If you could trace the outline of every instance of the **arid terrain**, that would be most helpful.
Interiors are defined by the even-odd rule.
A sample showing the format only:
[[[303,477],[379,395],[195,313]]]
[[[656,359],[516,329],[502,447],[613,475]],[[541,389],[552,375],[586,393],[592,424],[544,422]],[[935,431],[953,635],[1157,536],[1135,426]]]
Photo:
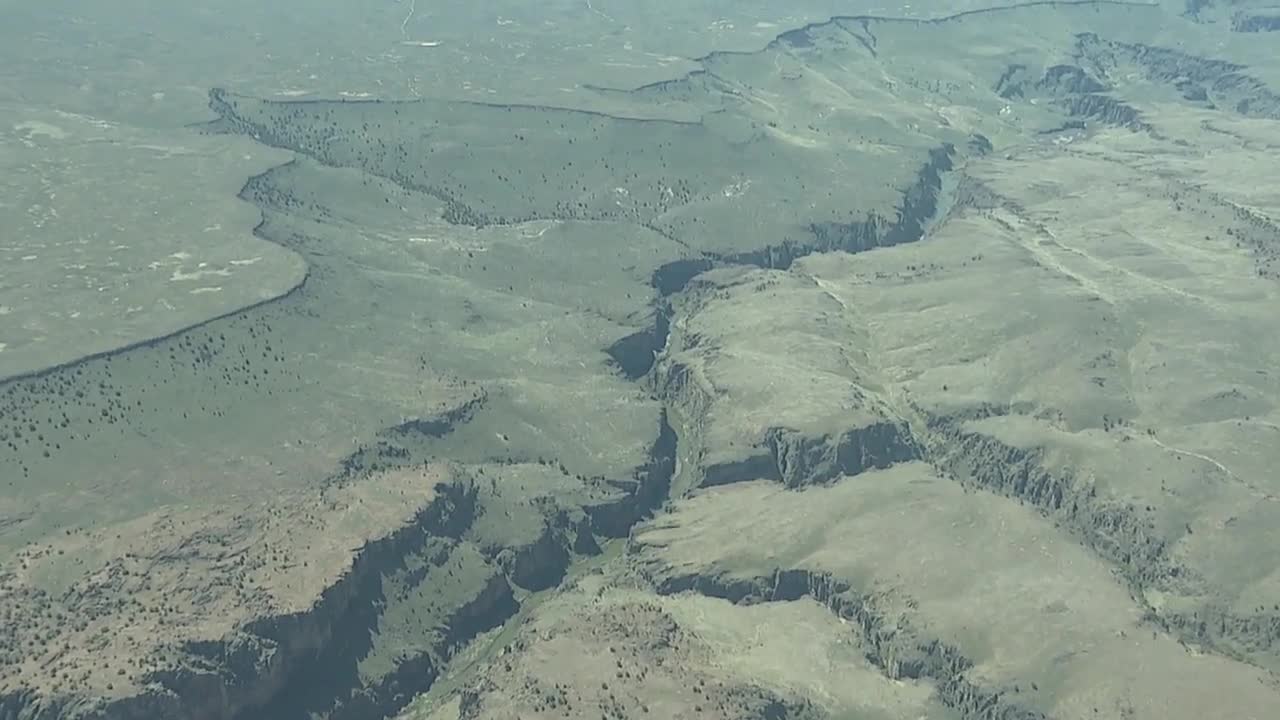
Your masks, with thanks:
[[[1280,239],[1280,14],[1265,2],[1036,2],[1019,4],[713,3],[556,2],[320,4],[303,12],[239,2],[151,17],[152,0],[103,11],[66,2],[9,4],[0,80],[0,219],[0,524],[0,719],[441,720],[592,718],[915,720],[1271,719],[1280,711]]]

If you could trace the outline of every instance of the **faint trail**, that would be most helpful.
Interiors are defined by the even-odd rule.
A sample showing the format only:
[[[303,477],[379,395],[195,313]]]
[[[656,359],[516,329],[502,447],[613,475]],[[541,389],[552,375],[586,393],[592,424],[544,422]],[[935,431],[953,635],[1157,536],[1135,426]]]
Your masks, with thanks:
[[[1225,474],[1234,478],[1236,475],[1222,464],[1211,457],[1206,455],[1170,446],[1153,436],[1149,438],[1151,442],[1164,449],[1171,452],[1199,459],[1212,465]]]
[[[413,43],[408,41],[407,26],[413,18],[416,12],[416,0],[409,0],[409,4],[408,9],[400,25],[401,45],[420,44],[425,47],[434,47],[437,43]],[[404,77],[405,83],[410,95],[416,98],[420,97],[416,84],[417,79],[411,70],[404,70]]]
[[[592,12],[600,16],[609,22],[612,23],[616,22],[611,16],[595,8],[590,0],[585,0],[587,8]]]
[[[872,360],[871,376],[885,395],[885,404],[880,408],[907,427],[916,438],[925,438],[925,424],[922,418],[916,413],[909,400],[902,395],[902,390],[895,379],[888,376],[880,362],[884,355],[875,333],[868,332],[868,358]],[[865,327],[869,327],[860,311],[850,305],[837,292],[838,288],[831,283],[813,274],[805,274],[829,298],[839,304],[843,311]],[[853,373],[852,365],[846,357],[844,361]]]
[[[1263,500],[1275,502],[1280,499],[1266,490],[1247,481],[1210,456],[1166,444],[1154,436],[1135,435],[1132,437],[1138,437],[1149,441],[1168,452],[1198,459],[1215,467],[1227,477],[1258,495]]]
[[[400,26],[400,33],[402,38],[407,37],[407,26],[416,12],[416,0],[410,0],[408,11]]]

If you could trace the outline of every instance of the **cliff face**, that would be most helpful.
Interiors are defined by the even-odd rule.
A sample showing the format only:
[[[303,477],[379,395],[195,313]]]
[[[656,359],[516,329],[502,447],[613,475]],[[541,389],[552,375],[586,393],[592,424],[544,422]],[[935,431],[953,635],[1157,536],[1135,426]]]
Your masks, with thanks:
[[[1274,664],[1280,651],[1280,614],[1275,607],[1261,607],[1246,615],[1219,605],[1207,580],[1193,567],[1179,560],[1174,546],[1183,533],[1158,527],[1150,508],[1099,493],[1097,486],[1047,458],[1043,447],[1017,447],[973,426],[971,418],[932,417],[928,420],[930,457],[940,469],[989,491],[1026,502],[1071,531],[1094,552],[1114,564],[1137,597],[1152,597],[1166,593],[1207,598],[1192,610],[1148,609],[1148,620],[1187,643],[1213,650],[1227,656]]]
[[[1241,64],[1200,56],[1177,49],[1138,43],[1107,40],[1094,33],[1082,33],[1077,36],[1076,51],[1081,60],[1096,69],[1099,74],[1120,73],[1130,69],[1137,69],[1151,82],[1183,88],[1193,85],[1206,91],[1205,98],[1218,107],[1247,117],[1280,118],[1280,96],[1261,80],[1249,74],[1247,67]]]
[[[653,373],[653,385],[679,418],[683,450],[696,465],[689,474],[695,486],[710,487],[756,478],[769,479],[793,488],[826,483],[838,478],[921,458],[923,450],[904,419],[885,404],[876,389],[882,382],[864,347],[866,331],[855,324],[843,303],[823,287],[783,272],[800,258],[823,251],[858,253],[920,241],[931,225],[945,219],[957,198],[948,175],[969,157],[985,155],[990,145],[980,136],[960,149],[948,143],[926,152],[914,182],[904,192],[900,214],[892,223],[872,216],[862,223],[813,225],[811,244],[775,246],[750,255],[717,259],[724,266],[687,279],[671,302],[667,340]],[[787,308],[785,317],[770,318],[779,311],[768,294],[775,289],[804,299],[803,312]]]
[[[830,574],[799,569],[781,569],[766,577],[748,577],[707,574],[676,575],[654,579],[661,595],[692,592],[741,604],[787,602],[808,598],[823,605],[859,635],[858,643],[866,649],[865,657],[886,676],[896,680],[926,680],[934,683],[942,703],[962,718],[979,720],[1046,720],[1046,715],[1003,696],[1001,692],[978,687],[964,676],[974,665],[958,649],[914,627],[910,613],[896,612],[892,597],[860,593]]]
[[[575,558],[600,552],[596,538],[625,536],[629,528],[664,500],[674,466],[675,434],[663,419],[648,461],[629,478],[607,481],[585,494],[559,496],[551,485],[530,503],[511,504],[501,496],[480,492],[487,482],[459,467],[460,478],[439,486],[434,496],[388,535],[368,541],[351,553],[348,568],[320,593],[308,610],[265,615],[220,638],[187,643],[179,662],[144,677],[136,690],[97,704],[77,696],[58,697],[33,691],[10,692],[0,698],[0,717],[9,720],[49,720],[75,718],[159,720],[249,720],[288,717],[302,709],[321,717],[352,720],[392,715],[432,684],[452,655],[478,634],[501,624],[519,610],[515,587],[535,591],[556,585]],[[503,507],[519,507],[539,529],[529,534],[515,533],[506,543],[489,531],[477,536],[477,517],[503,511]],[[358,488],[378,471],[354,470],[334,481],[343,487]]]
[[[1260,32],[1275,32],[1280,31],[1280,13],[1252,13],[1243,11],[1235,14],[1232,19],[1232,29],[1237,32],[1255,33]]]
[[[798,487],[808,484],[828,482],[842,475],[856,475],[874,468],[882,469],[894,464],[919,459],[920,452],[905,423],[878,422],[862,427],[848,430],[835,437],[815,438],[781,428],[769,432],[767,443],[771,450],[780,480],[788,487]]]
[[[650,462],[635,471],[633,479],[612,482],[606,498],[578,506],[573,497],[541,496],[524,507],[536,529],[510,544],[494,543],[491,529],[479,530],[477,518],[511,507],[503,497],[478,490],[484,481],[475,477],[442,504],[431,520],[406,529],[401,542],[389,542],[361,565],[367,572],[354,592],[340,591],[347,597],[345,614],[334,612],[271,621],[262,631],[289,648],[292,637],[312,644],[274,675],[280,680],[230,716],[248,720],[282,717],[302,706],[333,720],[352,720],[393,715],[420,693],[430,688],[452,656],[479,634],[503,623],[520,609],[515,590],[534,591],[555,587],[575,558],[600,552],[595,538],[623,535],[663,500],[674,465],[674,435],[664,419],[652,449]]]
[[[383,579],[410,558],[425,553],[432,538],[456,538],[468,527],[476,512],[476,489],[466,482],[457,482],[447,486],[405,526],[391,535],[368,544],[356,554],[351,571],[324,592],[311,611],[256,620],[220,648],[221,652],[208,653],[210,665],[207,673],[166,677],[161,683],[181,698],[211,697],[224,703],[205,712],[193,711],[193,717],[239,718],[256,716],[259,708],[268,707],[281,696],[297,692],[296,686],[315,662],[363,650],[359,635],[376,627],[379,606],[384,596]],[[247,664],[243,648],[262,647],[267,651],[251,654]],[[230,676],[234,682],[210,686],[213,678],[224,679]],[[269,658],[266,666],[251,660]]]
[[[351,634],[351,627],[367,627],[369,608],[376,600],[379,576],[407,556],[421,549],[426,538],[454,534],[466,526],[475,510],[475,492],[459,482],[440,486],[438,494],[391,534],[369,541],[353,553],[348,569],[323,591],[309,610],[258,619],[219,640],[193,642],[186,647],[187,654],[179,666],[154,672],[144,679],[139,692],[107,702],[87,703],[83,699],[51,700],[28,693],[8,695],[0,701],[0,717],[40,720],[51,718],[169,718],[203,720],[238,718],[267,703],[284,691],[309,661]]]

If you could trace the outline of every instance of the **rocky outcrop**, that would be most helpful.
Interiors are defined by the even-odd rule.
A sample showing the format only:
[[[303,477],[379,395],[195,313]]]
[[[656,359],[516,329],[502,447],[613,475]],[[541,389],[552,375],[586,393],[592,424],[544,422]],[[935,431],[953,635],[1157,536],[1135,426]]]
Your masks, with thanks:
[[[1141,68],[1149,81],[1177,86],[1193,83],[1203,88],[1207,97],[1217,106],[1248,117],[1280,119],[1280,96],[1261,81],[1245,72],[1246,66],[1235,63],[1196,56],[1179,50],[1135,43],[1125,43],[1103,39],[1094,33],[1077,34],[1076,54],[1082,63],[1091,65],[1104,75],[1123,63]]]
[[[897,217],[891,219],[872,214],[860,221],[849,223],[823,222],[810,224],[806,229],[810,239],[806,242],[784,241],[745,253],[727,254],[708,253],[702,258],[679,260],[664,264],[653,273],[651,283],[663,298],[684,291],[695,277],[715,267],[746,265],[769,269],[786,269],[797,259],[819,252],[841,251],[854,253],[916,241],[923,236],[926,226],[937,217],[942,206],[943,177],[957,164],[962,152],[980,155],[990,151],[992,146],[987,138],[977,134],[962,150],[948,143],[932,149],[912,185],[905,189],[903,203]],[[669,310],[663,322],[669,322]]]
[[[766,436],[766,444],[771,451],[777,477],[785,486],[793,488],[830,482],[842,476],[853,476],[872,469],[883,469],[897,463],[920,459],[921,451],[905,423],[882,421],[847,430],[837,436],[815,437],[783,428],[771,429]]]
[[[378,575],[421,547],[427,537],[456,535],[474,516],[475,491],[462,483],[440,485],[437,495],[396,532],[369,542],[355,552],[350,568],[321,594],[309,610],[257,620],[223,638],[190,644],[180,665],[153,673],[143,680],[141,692],[116,699],[96,701],[75,697],[51,698],[20,691],[0,698],[0,717],[18,720],[52,720],[56,718],[145,718],[154,720],[225,719],[244,717],[282,693],[309,666],[313,658],[351,634],[352,628],[368,628],[368,613],[378,589]]]
[[[256,620],[220,639],[190,643],[180,663],[144,678],[142,691],[106,702],[17,691],[0,697],[0,719],[49,720],[72,718],[133,718],[153,720],[254,720],[295,716],[299,711],[335,720],[389,716],[430,686],[454,653],[479,633],[502,623],[518,611],[513,585],[534,591],[557,585],[576,556],[600,552],[594,535],[620,537],[664,500],[675,465],[676,435],[663,417],[647,463],[626,480],[606,480],[608,500],[577,509],[552,503],[538,505],[545,514],[542,530],[520,545],[480,551],[467,537],[480,508],[476,483],[468,478],[440,486],[436,496],[394,533],[370,542],[355,552],[350,569],[327,588],[310,609]],[[401,622],[416,602],[414,593],[442,593],[438,618],[428,626],[392,631],[393,636],[413,641],[408,653],[378,638],[389,622]],[[374,654],[385,658],[378,673],[366,676],[355,668]],[[392,434],[425,432],[416,423],[391,429]],[[336,476],[334,483],[362,482],[355,471]]]
[[[446,663],[458,649],[481,633],[499,625],[518,611],[519,607],[509,583],[503,573],[495,572],[488,575],[472,594],[449,613],[444,625],[449,630],[434,643],[423,647],[413,655],[399,657],[391,672],[360,688],[328,713],[329,720],[363,720],[394,715],[416,696],[430,687],[440,675]],[[280,717],[269,713],[263,719]]]
[[[769,479],[793,488],[829,482],[835,478],[918,458],[921,452],[905,423],[886,420],[869,422],[862,416],[848,421],[853,425],[834,432],[810,432],[779,425],[765,428],[754,444],[735,457],[721,460],[704,457],[715,448],[699,448],[699,441],[690,437],[701,462],[694,484],[703,488],[751,479]],[[800,257],[817,252],[837,250],[854,253],[917,241],[924,237],[930,223],[950,210],[944,191],[945,178],[964,152],[983,154],[991,149],[987,139],[976,135],[964,151],[948,143],[933,149],[906,194],[898,218],[891,223],[875,216],[850,224],[829,223],[810,226],[814,241],[805,245],[783,244],[745,255],[716,257],[714,265],[746,265],[769,269],[784,269]],[[654,381],[656,392],[689,423],[688,435],[698,433],[691,428],[700,426],[717,399],[709,381],[691,366],[675,358],[665,361]],[[667,278],[664,287],[694,295],[701,288],[714,293],[714,281],[699,283],[697,276],[710,267],[683,264],[675,278]],[[697,348],[703,339],[683,332],[678,340],[685,349]],[[689,308],[675,308],[671,313],[689,312]]]
[[[1055,103],[1069,115],[1088,118],[1110,125],[1127,128],[1131,130],[1150,133],[1155,131],[1152,125],[1143,120],[1137,110],[1125,103],[1107,95],[1085,94],[1055,100]]]
[[[1013,447],[987,434],[969,429],[968,418],[928,417],[930,460],[948,475],[978,484],[985,490],[1021,500],[1058,519],[1077,534],[1096,552],[1125,570],[1126,577],[1136,586],[1149,586],[1176,577],[1185,582],[1189,579],[1185,572],[1174,570],[1168,560],[1167,541],[1155,534],[1153,524],[1139,515],[1134,508],[1122,506],[1100,497],[1093,486],[1087,486],[1070,476],[1049,472],[1044,466],[1043,449]]]
[[[434,438],[439,438],[451,432],[459,425],[466,423],[486,404],[487,394],[481,389],[475,397],[437,416],[426,418],[410,418],[385,430],[381,434],[396,438],[415,436]]]
[[[669,303],[664,299],[659,301],[653,311],[650,326],[620,339],[607,348],[606,352],[615,366],[630,380],[637,380],[645,376],[652,367],[656,356],[666,344],[670,326],[671,309]],[[655,274],[655,285],[660,282]],[[672,281],[664,279],[663,283]]]
[[[672,295],[685,289],[689,282],[698,275],[711,269],[715,266],[715,262],[710,258],[698,258],[677,260],[663,264],[653,273],[650,282],[662,297]]]
[[[629,481],[613,481],[613,486],[624,492],[607,502],[588,505],[584,509],[591,522],[592,531],[604,537],[615,538],[626,537],[633,525],[648,516],[666,500],[676,467],[678,437],[664,410],[660,417],[658,434],[650,448],[648,462],[637,470]]]
[[[372,653],[367,640],[395,604],[407,602],[404,598],[386,597],[387,585],[383,577],[372,578],[358,607],[364,614],[347,618],[343,626],[346,638],[317,634],[312,662],[290,674],[292,686],[281,687],[264,709],[241,714],[239,720],[279,717],[288,710],[306,707],[314,714],[334,720],[352,720],[393,715],[417,694],[428,690],[455,652],[482,631],[499,625],[519,611],[513,586],[535,591],[557,586],[575,558],[599,552],[594,535],[625,536],[629,529],[664,500],[674,466],[676,436],[663,417],[647,463],[628,480],[608,482],[616,490],[609,501],[576,509],[556,502],[534,503],[541,516],[541,529],[526,542],[510,547],[479,547],[470,539],[469,524],[480,510],[473,483],[467,513],[455,514],[451,523],[437,522],[422,534],[422,541],[447,542],[434,551],[401,547],[399,556],[389,554],[387,572],[403,577],[396,586],[421,587],[424,593],[444,593],[457,604],[437,623],[444,633],[425,637],[414,653],[394,658],[392,670],[370,682],[356,682],[348,670],[353,662]],[[441,588],[466,576],[462,569],[449,570],[442,577],[439,568],[470,557],[470,567],[484,579],[459,585],[457,598]],[[428,558],[428,567],[406,574],[405,562],[416,555]]]
[[[872,469],[883,469],[897,463],[919,459],[921,450],[912,438],[909,428],[904,424],[884,421],[849,429],[834,435],[817,435],[780,427],[770,428],[765,432],[764,441],[745,457],[735,461],[711,463],[703,468],[699,486],[708,487],[760,479],[779,482],[792,489],[832,482],[843,476],[853,476]]]
[[[1068,473],[1048,471],[1043,449],[1015,447],[969,427],[970,417],[927,416],[929,460],[946,475],[1033,506],[1078,537],[1085,546],[1117,567],[1139,601],[1151,590],[1193,597],[1210,597],[1212,591],[1194,569],[1174,559],[1171,539],[1161,534],[1142,507],[1098,494],[1096,487]],[[1261,607],[1245,617],[1209,601],[1194,611],[1159,612],[1150,608],[1147,619],[1184,642],[1205,648],[1224,656],[1255,663],[1269,657],[1263,664],[1274,667],[1280,653],[1280,607]]]
[[[1280,13],[1273,12],[1269,14],[1240,12],[1232,17],[1231,27],[1233,31],[1242,33],[1275,32],[1280,31]]]
[[[536,540],[521,547],[505,549],[497,558],[500,566],[513,583],[528,590],[536,591],[554,587],[562,580],[572,558],[573,545],[566,540],[567,518],[565,513],[560,513],[557,517],[546,522]],[[569,537],[580,537],[576,532]]]
[[[909,611],[897,610],[903,603],[887,596],[860,592],[849,583],[828,573],[789,568],[775,570],[771,575],[746,578],[704,573],[664,575],[659,571],[649,576],[660,594],[692,592],[741,604],[790,601],[808,597],[825,606],[857,633],[868,661],[891,679],[926,679],[935,682],[940,701],[965,720],[1044,720],[1045,715],[1006,698],[1001,692],[979,687],[965,678],[965,672],[973,665],[958,649],[918,629]]]
[[[778,466],[774,458],[763,448],[755,448],[755,452],[740,460],[710,463],[701,469],[701,476],[696,484],[700,487],[711,487],[758,479],[762,479],[777,482],[781,480]]]
[[[811,238],[809,243],[784,243],[752,252],[717,258],[727,264],[745,264],[763,268],[786,269],[797,259],[818,252],[840,251],[854,253],[918,241],[922,238],[928,225],[940,215],[943,208],[943,180],[945,175],[956,167],[962,151],[950,143],[945,143],[930,150],[926,161],[918,170],[915,181],[904,190],[902,204],[896,217],[891,219],[873,214],[861,221],[852,223],[814,222],[808,228]],[[967,144],[966,152],[981,154],[990,149],[990,142],[979,134]]]
[[[1007,67],[992,89],[1003,98],[1013,100],[1046,98],[1066,114],[1075,118],[1083,118],[1114,126],[1127,128],[1136,132],[1154,133],[1154,128],[1142,119],[1137,110],[1107,93],[1110,88],[1093,74],[1078,65],[1058,64],[1047,67],[1039,78],[1034,77],[1025,64],[1015,64]]]

